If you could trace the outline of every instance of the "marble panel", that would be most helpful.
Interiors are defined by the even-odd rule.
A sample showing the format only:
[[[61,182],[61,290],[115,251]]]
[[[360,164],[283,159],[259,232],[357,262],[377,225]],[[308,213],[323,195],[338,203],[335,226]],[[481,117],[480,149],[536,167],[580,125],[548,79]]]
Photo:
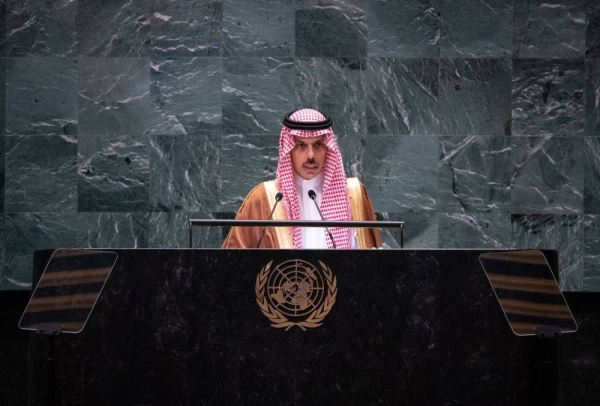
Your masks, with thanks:
[[[362,163],[363,171],[362,181],[368,189],[372,201],[377,212],[405,213],[411,211],[427,212],[437,210],[438,204],[438,178],[437,167],[439,159],[439,141],[437,137],[385,136],[374,136],[367,139]]]
[[[146,212],[140,212],[136,213],[79,213],[77,218],[78,222],[77,235],[77,246],[85,248],[147,248],[149,245],[149,224],[150,214]]]
[[[199,58],[184,58],[154,59],[151,64],[150,76],[151,84],[150,89],[152,102],[151,121],[149,130],[150,134],[187,134],[192,135],[216,133],[220,133],[222,125],[222,58]]]
[[[223,79],[223,133],[228,134],[266,134],[279,133],[283,117],[294,107],[294,92],[295,76],[294,65],[291,58],[228,58],[224,60]]]
[[[149,127],[150,113],[150,61],[146,58],[79,58],[79,134],[102,134],[106,135],[141,134]]]
[[[6,2],[0,2],[0,57],[6,56]]]
[[[0,290],[27,290],[32,288],[33,251],[41,249],[70,248],[76,247],[77,213],[13,213],[5,215],[5,257],[4,268],[0,285]]]
[[[439,77],[440,61],[433,59],[397,59],[369,58],[366,79],[368,95],[367,104],[367,134],[432,135],[438,135],[440,130],[439,115]]]
[[[585,62],[586,69],[585,90],[585,94],[586,98],[585,103],[585,135],[590,136],[600,136],[600,60],[587,59]]]
[[[583,211],[584,162],[583,143],[583,137],[511,137],[511,166],[509,170],[512,177],[511,182],[511,213],[530,214],[540,213],[549,214],[560,214],[579,213]]]
[[[189,248],[189,240],[188,219],[203,219],[218,218],[222,216],[209,214],[201,212],[157,212],[151,213],[149,225],[150,237],[150,248]],[[192,246],[195,248],[220,248],[225,237],[224,232],[221,227],[205,227],[195,226],[193,229],[193,239]],[[231,216],[236,215],[231,212]]]
[[[77,36],[76,21],[78,0],[61,0],[57,1],[35,0],[6,0],[6,56],[42,56],[65,57],[75,56],[77,51]]]
[[[445,212],[475,213],[480,212],[510,212],[510,193],[511,173],[506,169],[510,167],[511,145],[507,137],[482,137],[474,136],[462,137],[440,137],[439,192],[439,210]]]
[[[584,218],[583,256],[583,290],[590,292],[600,292],[600,215],[585,215]]]
[[[440,74],[438,108],[436,115],[439,122],[439,130],[441,135],[510,135],[511,103],[510,85],[511,79],[511,61],[507,59],[440,59]]]
[[[600,2],[590,0],[587,4],[587,8],[586,12],[587,16],[586,35],[586,45],[585,58],[593,58],[597,59],[600,58]]]
[[[397,213],[380,212],[376,213],[378,221],[404,221],[404,249],[436,249],[438,246],[438,213],[431,211],[409,211],[401,214]],[[400,239],[399,230],[391,228],[381,229],[382,242],[384,248],[400,248]],[[377,211],[377,207],[373,208]]]
[[[5,212],[75,212],[77,208],[78,195],[77,190],[77,138],[66,136],[8,136],[6,140],[6,146],[5,163],[6,167]]]
[[[217,138],[202,135],[198,136],[180,135],[176,136],[162,135],[152,135],[150,142],[150,211],[163,211],[167,212],[178,211],[196,212],[201,211],[210,212],[219,208],[222,185],[220,170],[222,155],[222,151]]]
[[[121,0],[77,0],[78,55],[113,57],[125,57],[146,56],[150,54],[152,40],[150,32],[151,24],[152,2],[145,0],[130,0],[125,2]]]
[[[584,213],[589,214],[600,214],[600,137],[585,137],[584,150],[585,163],[584,178]]]
[[[438,218],[439,248],[443,249],[454,248],[458,249],[473,248],[506,249],[510,247],[511,239],[510,220],[510,214],[506,213],[476,213],[471,214],[461,213],[439,213]]]
[[[69,58],[6,58],[6,133],[16,135],[65,135],[69,136],[77,134],[77,116],[78,112],[77,97],[78,85],[76,60]]]
[[[442,37],[440,41],[440,56],[444,58],[448,57],[455,58],[478,58],[505,57],[510,55],[512,51],[513,17],[513,0],[494,0],[490,1],[470,0],[460,0],[458,1],[440,1],[438,8],[440,17]]]
[[[293,57],[295,53],[295,0],[223,0],[223,50],[224,56],[264,57],[268,56],[279,57]]]
[[[150,171],[148,141],[145,137],[128,135],[84,135],[79,137],[78,154],[78,167],[79,197],[78,208],[80,212],[125,212],[148,211],[149,207],[149,181]]]
[[[5,151],[6,151],[5,147],[6,137],[0,135],[0,213],[4,213],[5,191]],[[0,268],[2,264],[0,260]],[[1,243],[0,246],[1,248]]]
[[[419,58],[432,58],[439,57],[439,44],[441,35],[440,0],[425,0],[416,2],[412,0],[400,0],[396,1],[380,0],[373,0],[366,3],[368,34],[368,55],[374,57]]]
[[[513,57],[518,58],[572,58],[583,57],[585,49],[586,29],[585,0],[514,0],[514,20]]]
[[[572,136],[583,135],[585,123],[584,116],[584,97],[585,75],[583,60],[515,60],[513,62],[512,101],[512,135],[537,136],[551,135],[562,136]]]
[[[364,178],[364,171],[363,164],[364,152],[367,137],[363,135],[344,135],[338,136],[336,135],[339,149],[341,153],[344,167],[347,177],[357,177],[362,181]]]
[[[151,38],[149,47],[151,55],[161,57],[186,56],[220,56],[222,48],[222,28],[223,0],[153,0],[152,17],[150,21]]]
[[[359,0],[346,0],[342,1],[328,0],[296,0],[297,7],[295,24],[296,56],[301,57],[367,57],[367,28],[365,11],[363,7],[365,3]]]
[[[332,118],[334,131],[337,136],[366,134],[366,94],[365,81],[366,59],[301,58],[295,60],[296,80],[296,103],[298,108],[303,107],[315,108],[324,112]]]
[[[580,291],[583,287],[583,245],[584,231],[583,216],[576,214],[571,215],[515,214],[511,217],[512,249],[556,249],[559,254],[560,286],[562,290],[573,291]]]
[[[279,135],[273,134],[269,135],[224,135],[221,140],[221,152],[223,160],[219,167],[219,171],[221,178],[221,193],[220,210],[228,210],[236,212],[249,192],[260,183],[275,178],[279,154],[278,150]]]
[[[0,135],[5,135],[6,109],[6,64],[6,58],[0,58]],[[0,24],[0,30],[2,28]],[[2,51],[0,48],[0,52]]]

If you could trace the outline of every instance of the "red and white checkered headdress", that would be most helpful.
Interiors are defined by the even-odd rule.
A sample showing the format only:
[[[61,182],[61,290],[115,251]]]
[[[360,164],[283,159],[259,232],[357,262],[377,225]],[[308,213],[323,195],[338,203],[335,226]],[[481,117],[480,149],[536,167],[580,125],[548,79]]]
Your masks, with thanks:
[[[283,202],[287,217],[292,220],[300,220],[299,202],[296,190],[293,167],[290,153],[295,145],[295,137],[311,138],[323,135],[327,151],[324,171],[323,192],[320,206],[324,219],[329,221],[340,220],[352,220],[347,183],[342,157],[332,130],[329,118],[317,110],[309,109],[297,110],[286,116],[280,137],[278,166],[276,174],[280,190],[283,194]],[[351,241],[352,230],[344,228],[329,228],[338,248],[351,248]],[[294,248],[302,248],[302,233],[300,228],[292,227]],[[329,121],[329,126],[315,125],[320,129],[301,129],[298,127],[310,128],[312,123],[324,123]],[[331,240],[326,236],[328,247],[332,248]],[[307,125],[291,125],[290,123],[302,123]]]

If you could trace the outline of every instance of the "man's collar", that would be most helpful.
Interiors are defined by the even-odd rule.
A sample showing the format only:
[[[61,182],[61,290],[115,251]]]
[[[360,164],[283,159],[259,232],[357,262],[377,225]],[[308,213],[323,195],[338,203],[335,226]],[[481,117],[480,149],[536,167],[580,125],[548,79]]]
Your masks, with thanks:
[[[322,172],[318,175],[315,177],[311,179],[305,179],[301,177],[294,172],[295,184],[300,187],[304,189],[307,189],[316,188],[322,185],[324,177],[324,173]]]

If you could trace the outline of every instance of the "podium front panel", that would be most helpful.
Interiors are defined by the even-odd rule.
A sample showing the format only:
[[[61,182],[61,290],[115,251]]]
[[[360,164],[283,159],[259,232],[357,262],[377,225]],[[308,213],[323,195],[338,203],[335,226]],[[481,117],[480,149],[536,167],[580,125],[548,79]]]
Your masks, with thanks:
[[[56,337],[56,405],[213,405],[415,404],[510,405],[534,403],[537,394],[531,390],[543,376],[539,371],[538,338],[513,336],[477,258],[484,250],[358,250],[354,251],[270,250],[138,250],[117,250],[117,262],[85,330],[77,336]],[[318,275],[305,280],[278,266],[291,261],[311,264],[324,275],[327,293],[316,292]],[[285,300],[297,314],[277,319],[277,311]],[[36,268],[43,270],[51,252],[37,251]],[[556,252],[546,252],[550,266],[557,271]],[[33,388],[35,404],[43,404],[43,391]],[[330,302],[327,306],[313,307],[319,294]],[[258,305],[266,297],[272,298],[266,311]],[[271,279],[276,286],[268,286],[261,274]],[[41,366],[35,373],[43,374]]]

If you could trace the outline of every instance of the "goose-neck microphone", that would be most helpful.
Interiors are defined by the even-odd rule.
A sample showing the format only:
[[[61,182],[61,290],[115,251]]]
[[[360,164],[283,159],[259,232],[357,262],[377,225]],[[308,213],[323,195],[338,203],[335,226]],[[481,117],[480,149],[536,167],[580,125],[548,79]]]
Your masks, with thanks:
[[[315,191],[311,189],[311,190],[308,191],[308,195],[311,200],[313,200],[314,203],[322,220],[324,220],[323,216],[321,212],[318,204],[316,201],[316,195]],[[333,249],[336,249],[336,245],[331,232],[330,231],[327,227],[324,227],[327,232],[332,243]]]
[[[275,197],[275,203],[273,207],[269,216],[268,220],[271,220],[275,210],[278,204],[283,198],[283,194],[280,192],[278,192]],[[267,226],[264,226],[263,228],[259,239],[256,248],[260,248],[261,243],[266,231]]]

